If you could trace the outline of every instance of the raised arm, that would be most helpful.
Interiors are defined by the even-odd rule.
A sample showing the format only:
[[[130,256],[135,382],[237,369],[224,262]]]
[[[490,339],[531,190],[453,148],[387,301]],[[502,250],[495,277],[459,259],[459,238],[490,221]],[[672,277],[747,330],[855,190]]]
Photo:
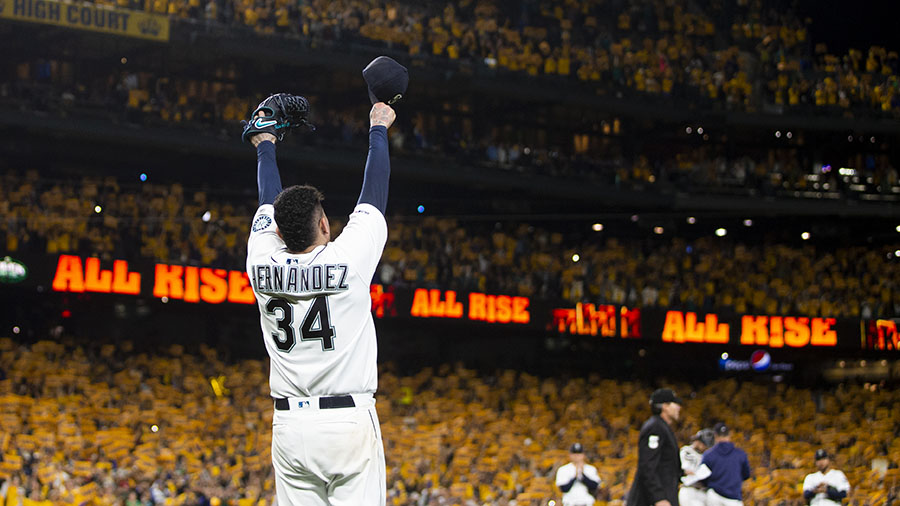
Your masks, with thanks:
[[[277,196],[282,190],[280,175],[277,165],[276,158],[275,135],[264,133],[259,133],[250,138],[251,143],[257,148],[258,169],[257,176],[259,196],[259,205],[272,204]]]
[[[392,124],[396,117],[394,110],[383,102],[376,102],[370,112],[369,147],[362,188],[357,205],[365,203],[374,206],[384,215],[386,211],[390,173],[390,165],[387,130]]]

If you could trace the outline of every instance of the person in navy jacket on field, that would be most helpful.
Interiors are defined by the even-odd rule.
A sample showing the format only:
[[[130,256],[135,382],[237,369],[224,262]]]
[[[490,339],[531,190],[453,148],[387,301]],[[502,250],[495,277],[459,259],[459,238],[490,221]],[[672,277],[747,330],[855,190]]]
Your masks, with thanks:
[[[701,466],[708,468],[709,475],[704,480],[707,487],[707,506],[742,506],[742,482],[750,478],[751,474],[749,463],[746,453],[732,443],[729,428],[723,423],[719,423],[714,426],[715,440],[714,446],[703,454]],[[705,475],[705,469],[701,472]]]

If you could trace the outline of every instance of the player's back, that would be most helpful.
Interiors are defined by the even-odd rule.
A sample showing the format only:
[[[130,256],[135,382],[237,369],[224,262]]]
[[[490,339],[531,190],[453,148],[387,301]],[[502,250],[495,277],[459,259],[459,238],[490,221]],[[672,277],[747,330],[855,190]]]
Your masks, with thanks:
[[[374,206],[363,204],[356,208],[339,238],[304,254],[291,254],[275,231],[272,205],[264,205],[257,210],[248,244],[247,271],[258,302],[264,342],[271,361],[270,386],[272,398],[325,396],[358,393],[374,393],[377,387],[377,344],[371,312],[370,283],[386,240],[387,228],[384,218]]]

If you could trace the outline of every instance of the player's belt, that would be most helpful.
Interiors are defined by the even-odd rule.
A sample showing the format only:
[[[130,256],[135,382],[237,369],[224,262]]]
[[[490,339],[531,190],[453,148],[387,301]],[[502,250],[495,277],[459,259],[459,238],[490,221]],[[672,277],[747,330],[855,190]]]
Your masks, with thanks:
[[[355,407],[356,405],[351,395],[345,395],[343,396],[320,397],[316,398],[298,399],[279,398],[275,399],[274,406],[276,410],[305,409],[312,407],[311,403],[317,400],[318,409],[329,409]]]

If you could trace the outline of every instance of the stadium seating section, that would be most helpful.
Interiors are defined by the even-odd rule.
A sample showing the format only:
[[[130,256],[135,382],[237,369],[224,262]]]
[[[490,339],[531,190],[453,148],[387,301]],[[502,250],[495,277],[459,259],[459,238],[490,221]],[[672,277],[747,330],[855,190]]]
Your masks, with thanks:
[[[388,285],[426,287],[534,296],[545,299],[623,304],[633,307],[659,306],[697,310],[722,310],[740,313],[781,314],[833,317],[892,317],[900,314],[900,292],[895,284],[900,277],[900,264],[894,255],[900,244],[875,248],[864,245],[801,247],[777,243],[743,243],[724,238],[708,237],[688,242],[681,238],[661,236],[649,248],[646,239],[616,238],[590,232],[576,234],[564,226],[470,222],[425,217],[417,219],[391,219],[388,242],[375,281]],[[162,262],[241,269],[245,261],[247,225],[257,205],[253,199],[242,200],[217,192],[187,190],[180,184],[121,183],[114,177],[68,181],[40,178],[35,171],[24,173],[10,171],[0,179],[0,208],[6,218],[0,225],[0,237],[10,255],[72,253],[106,259],[148,260]],[[342,225],[336,220],[332,228],[337,235]],[[338,212],[331,212],[332,218],[342,218]],[[576,252],[581,260],[571,261]]]
[[[7,481],[6,505],[94,504],[159,505],[203,504],[272,505],[273,483],[270,461],[272,403],[268,396],[265,362],[253,360],[224,364],[209,347],[192,356],[178,345],[151,355],[133,351],[129,342],[83,346],[44,340],[30,346],[0,338],[0,476]],[[506,369],[485,375],[457,366],[424,369],[413,375],[398,375],[390,364],[382,367],[377,406],[382,423],[388,467],[388,505],[397,506],[429,504],[542,506],[559,495],[552,480],[556,469],[567,461],[566,449],[574,441],[581,442],[603,481],[599,505],[620,505],[635,470],[637,431],[648,414],[646,403],[651,387],[631,381],[604,379],[595,374],[578,379],[542,378]],[[812,452],[821,446],[836,452],[835,465],[846,473],[852,486],[848,505],[882,505],[898,498],[900,472],[900,398],[897,391],[870,385],[842,386],[829,392],[723,379],[696,388],[673,384],[687,398],[676,436],[684,445],[697,429],[722,420],[733,426],[735,443],[747,451],[754,475],[745,485],[745,505],[802,505],[802,478],[814,470]]]
[[[366,0],[94,0],[100,4],[167,15],[180,24],[243,36],[283,37],[309,47],[359,45],[403,52],[410,64],[505,76],[649,104],[675,103],[694,110],[896,120],[900,115],[900,58],[894,47],[853,48],[836,54],[810,40],[810,22],[766,0],[548,0],[536,2],[384,2]],[[192,353],[177,345],[148,355],[129,342],[83,344],[59,337],[27,344],[0,336],[0,505],[251,506],[273,504],[274,486],[270,458],[272,408],[264,361],[225,362],[211,347]],[[565,300],[753,313],[859,318],[900,316],[900,245],[745,243],[733,238],[618,237],[540,223],[493,223],[424,217],[390,220],[389,240],[374,281],[389,285],[484,291]],[[539,377],[511,369],[479,373],[454,364],[403,375],[395,365],[382,363],[377,404],[385,442],[389,506],[543,506],[560,495],[552,480],[571,443],[579,440],[603,480],[597,505],[621,505],[635,471],[637,435],[653,385],[593,374],[585,377]],[[859,153],[849,174],[814,166],[807,150],[768,146],[736,153],[717,142],[664,153],[623,153],[621,144],[579,134],[558,145],[509,117],[484,118],[483,126],[445,111],[421,111],[391,129],[392,152],[506,171],[618,184],[626,188],[741,189],[766,196],[776,190],[830,192],[842,199],[856,192],[900,193],[900,178],[887,156]],[[40,258],[63,253],[241,269],[255,199],[182,185],[41,174],[1,167],[0,184],[0,241],[8,255]],[[900,501],[900,391],[881,385],[844,384],[826,391],[721,378],[704,385],[670,384],[687,398],[676,436],[683,444],[700,428],[724,420],[749,456],[754,476],[744,485],[745,505],[801,506],[803,477],[813,470],[814,449],[830,449],[851,483],[850,506],[875,506]],[[74,61],[9,61],[0,86],[0,107],[82,117],[113,117],[117,124],[189,128],[236,140],[237,124],[267,92],[243,85],[248,78],[232,67],[190,77],[161,75],[134,65],[73,78]],[[328,145],[365,145],[366,117],[333,96],[314,101],[320,133],[310,142]],[[617,136],[618,123],[601,126]]]
[[[536,124],[499,113],[472,121],[473,104],[459,103],[450,110],[427,110],[401,115],[390,136],[393,154],[493,170],[508,174],[524,173],[603,184],[627,189],[736,192],[751,195],[803,196],[817,198],[858,198],[862,193],[885,194],[896,200],[900,195],[900,176],[883,149],[884,138],[852,138],[850,154],[824,156],[808,149],[802,134],[767,147],[755,145],[730,150],[714,137],[697,145],[699,129],[683,136],[680,142],[669,141],[653,150],[622,138],[620,120],[613,119],[582,126],[576,112],[562,127]],[[205,79],[188,79],[129,68],[92,74],[90,80],[74,79],[76,63],[52,60],[23,62],[16,66],[14,81],[0,84],[0,104],[19,109],[32,109],[66,117],[105,118],[117,124],[169,128],[174,125],[204,135],[236,140],[240,131],[239,123],[270,90],[256,90],[235,68],[218,69]],[[364,106],[355,98],[324,93],[311,95],[317,132],[289,142],[341,147],[365,145],[367,128]],[[838,167],[854,168],[848,173],[837,171]]]
[[[525,3],[477,2],[434,3],[318,0],[296,3],[283,0],[97,0],[97,3],[157,13],[180,19],[266,34],[283,34],[311,41],[360,43],[406,51],[411,59],[426,58],[464,66],[477,65],[541,78],[578,80],[606,93],[634,94],[647,99],[680,98],[720,109],[758,111],[774,106],[774,110],[835,115],[867,115],[894,117],[900,112],[897,51],[882,47],[858,48],[836,55],[808,40],[809,22],[778,3],[765,0],[722,2],[711,0],[644,0],[628,2],[578,2],[558,0]]]

